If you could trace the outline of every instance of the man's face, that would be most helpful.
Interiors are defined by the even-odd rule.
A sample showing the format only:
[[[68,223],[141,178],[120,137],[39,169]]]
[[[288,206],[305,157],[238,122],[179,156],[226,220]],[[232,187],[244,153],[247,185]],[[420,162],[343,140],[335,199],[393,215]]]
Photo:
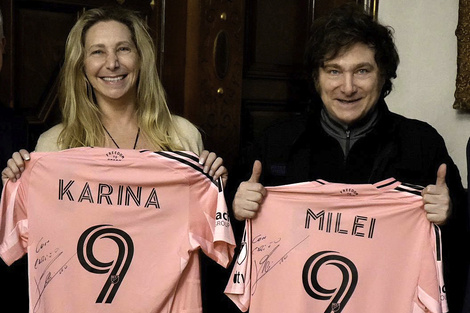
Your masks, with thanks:
[[[346,126],[353,124],[363,118],[374,106],[379,99],[384,82],[377,64],[375,61],[375,50],[366,45],[361,43],[357,43],[341,53],[333,59],[326,61],[319,71],[318,81],[316,85],[324,105],[331,118]]]

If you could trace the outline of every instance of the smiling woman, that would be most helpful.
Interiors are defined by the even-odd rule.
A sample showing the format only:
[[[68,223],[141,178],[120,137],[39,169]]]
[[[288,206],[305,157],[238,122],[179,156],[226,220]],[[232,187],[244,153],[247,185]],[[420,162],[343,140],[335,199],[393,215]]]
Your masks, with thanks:
[[[135,113],[135,102],[137,91],[137,80],[139,72],[139,55],[132,39],[131,33],[127,26],[119,22],[113,21],[104,21],[93,25],[87,32],[85,39],[85,57],[84,64],[87,81],[91,84],[99,108],[102,113],[102,119],[103,127],[108,135],[106,139],[106,144],[113,144],[119,147],[137,148],[138,138],[134,135],[140,131],[135,122],[126,124],[136,118]],[[119,124],[113,122],[113,118],[117,110],[123,114]],[[141,145],[145,139],[141,140]],[[120,142],[119,146],[116,141]]]
[[[57,142],[60,149],[81,146],[102,146],[126,148],[143,148],[155,150],[190,150],[197,153],[201,153],[202,145],[199,133],[190,123],[180,118],[173,118],[168,109],[156,68],[154,45],[143,21],[134,13],[118,7],[90,10],[84,13],[72,29],[66,44],[66,55],[60,92],[63,115],[63,128]],[[69,86],[76,86],[75,90],[71,90]],[[140,133],[137,144],[135,138]],[[41,149],[41,139],[37,148]]]
[[[222,176],[224,184],[228,175],[222,159],[215,154],[204,150],[201,135],[196,127],[184,118],[171,114],[168,108],[164,91],[157,72],[155,47],[144,20],[137,13],[118,6],[87,10],[83,13],[72,28],[67,38],[65,49],[65,61],[60,73],[59,98],[62,114],[62,122],[40,135],[35,151],[53,151],[86,146],[132,149],[145,149],[154,151],[177,150],[191,151],[200,156],[200,163],[204,165],[204,171],[216,179]],[[25,166],[24,159],[28,159],[28,153],[22,149],[21,153],[14,153],[2,173],[2,181],[19,178]]]
[[[64,65],[60,75],[59,98],[63,121],[41,135],[31,159],[26,151],[15,152],[1,175],[6,190],[16,190],[10,194],[5,190],[5,199],[17,196],[18,185],[44,186],[47,190],[38,192],[51,199],[35,201],[49,211],[43,215],[30,206],[23,210],[19,199],[3,202],[3,212],[0,233],[13,234],[5,220],[6,216],[17,216],[22,222],[12,221],[14,225],[27,224],[27,219],[36,217],[43,221],[50,220],[54,225],[40,222],[42,229],[23,227],[29,245],[37,237],[56,242],[51,259],[43,260],[44,254],[31,254],[29,264],[34,266],[34,258],[45,263],[30,276],[30,311],[93,312],[105,307],[115,312],[156,311],[175,312],[202,312],[199,251],[204,250],[208,256],[226,267],[232,258],[234,242],[222,190],[228,175],[221,158],[203,149],[201,135],[195,126],[185,119],[171,114],[166,104],[165,93],[158,77],[154,45],[143,20],[136,13],[117,6],[85,11],[70,31],[66,44]],[[64,291],[59,282],[67,273],[74,280],[81,280],[89,293],[78,291],[67,293],[71,300],[64,300],[57,291]],[[49,169],[35,162],[44,156],[52,158]],[[2,258],[15,262],[15,258],[4,249],[0,253]],[[51,220],[51,203],[56,203],[59,215]],[[137,275],[134,283],[129,279],[133,270]],[[160,204],[160,197],[165,197],[165,210]],[[103,281],[95,275],[109,273]],[[168,243],[168,238],[176,239],[177,245]],[[103,241],[111,242],[113,248],[107,248]],[[54,185],[58,187],[59,195],[51,189]],[[89,287],[99,280],[99,288]],[[79,266],[73,266],[77,273],[71,273],[72,263]],[[24,212],[22,216],[12,212],[17,210]],[[0,234],[2,240],[10,241],[7,237]],[[71,214],[69,220],[62,213]],[[9,246],[2,241],[1,247]],[[25,248],[21,253],[31,252]]]

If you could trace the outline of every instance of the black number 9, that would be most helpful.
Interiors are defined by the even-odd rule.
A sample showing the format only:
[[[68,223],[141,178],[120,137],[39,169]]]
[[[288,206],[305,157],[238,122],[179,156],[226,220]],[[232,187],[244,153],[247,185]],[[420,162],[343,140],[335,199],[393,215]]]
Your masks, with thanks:
[[[109,276],[104,285],[95,303],[103,303],[106,296],[105,303],[111,303],[125,276],[132,260],[134,252],[134,246],[132,240],[128,234],[121,230],[111,227],[111,225],[99,225],[88,228],[80,237],[77,246],[77,254],[81,265],[89,272],[99,274],[105,274],[111,271]],[[118,245],[118,254],[115,260],[107,262],[102,262],[96,259],[93,253],[93,247],[97,239],[102,239],[104,238],[111,239]]]
[[[353,263],[348,259],[340,255],[333,251],[322,251],[311,256],[304,265],[302,277],[304,289],[312,298],[320,300],[328,300],[332,299],[324,313],[337,312],[341,312],[350,298],[357,284],[358,278],[358,274],[357,269]],[[332,265],[337,267],[341,272],[343,278],[339,288],[327,289],[321,286],[318,281],[318,274],[323,265]]]

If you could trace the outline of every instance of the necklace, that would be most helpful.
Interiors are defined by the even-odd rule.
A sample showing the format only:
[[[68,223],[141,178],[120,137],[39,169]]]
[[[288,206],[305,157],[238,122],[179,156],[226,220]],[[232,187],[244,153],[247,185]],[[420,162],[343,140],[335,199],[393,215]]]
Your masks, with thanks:
[[[103,127],[106,132],[109,136],[112,141],[119,150],[120,148],[119,146],[104,125],[103,126]],[[135,142],[133,148],[134,149],[136,148],[139,137],[140,132],[140,128],[139,126],[138,130],[135,140]]]

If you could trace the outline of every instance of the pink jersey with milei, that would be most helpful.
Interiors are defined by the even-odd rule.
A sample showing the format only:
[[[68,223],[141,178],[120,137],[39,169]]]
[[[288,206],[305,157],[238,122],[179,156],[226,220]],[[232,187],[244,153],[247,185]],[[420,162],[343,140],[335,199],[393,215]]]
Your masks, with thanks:
[[[219,264],[227,267],[233,255],[234,239],[222,190],[202,170],[197,158],[192,152],[157,152],[95,148],[77,148],[59,152],[33,153],[24,173],[16,183],[7,182],[2,197],[0,223],[0,255],[8,265],[28,252],[30,288],[30,312],[65,313],[82,312],[201,312],[200,274],[198,253],[200,249]],[[9,283],[2,281],[6,288]]]
[[[419,190],[415,187],[404,185],[393,178],[373,185],[368,184],[358,185],[331,183],[319,181],[267,188],[268,192],[257,218],[247,222],[242,247],[225,292],[243,312],[250,309],[250,313],[319,312],[368,313],[447,312],[447,305],[442,275],[441,249],[439,228],[427,220]]]

